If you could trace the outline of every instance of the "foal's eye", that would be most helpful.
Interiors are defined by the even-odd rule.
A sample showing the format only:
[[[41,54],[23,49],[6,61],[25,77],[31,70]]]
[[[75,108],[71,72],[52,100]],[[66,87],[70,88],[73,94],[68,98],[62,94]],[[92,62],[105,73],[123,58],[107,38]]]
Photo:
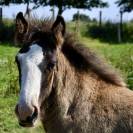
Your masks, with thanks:
[[[29,38],[31,41],[36,40],[38,40],[39,36],[40,38],[41,32],[39,31],[35,31],[31,33],[29,37]]]
[[[46,56],[46,52],[44,52],[43,55]]]
[[[56,63],[52,62],[51,62],[47,64],[47,68],[48,70],[52,70],[54,67]]]

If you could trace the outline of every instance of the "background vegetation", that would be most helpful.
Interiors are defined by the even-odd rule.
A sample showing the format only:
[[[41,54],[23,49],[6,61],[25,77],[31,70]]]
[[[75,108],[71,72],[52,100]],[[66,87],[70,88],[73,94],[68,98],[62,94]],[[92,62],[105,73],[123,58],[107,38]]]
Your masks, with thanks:
[[[14,37],[15,26],[14,25],[14,21],[10,19],[3,19],[2,23],[1,21],[0,24],[0,42],[6,42],[8,43],[11,42],[9,43],[13,45]]]
[[[91,38],[98,39],[103,42],[114,43],[119,43],[119,38],[118,40],[119,34],[119,25],[118,23],[114,23],[109,21],[104,23],[100,26],[96,23],[90,24],[92,23],[88,24],[87,29],[89,30],[86,32],[86,36],[90,36]],[[128,43],[132,43],[133,41],[133,23],[131,22],[127,22],[129,23],[123,23],[122,34],[122,42]]]

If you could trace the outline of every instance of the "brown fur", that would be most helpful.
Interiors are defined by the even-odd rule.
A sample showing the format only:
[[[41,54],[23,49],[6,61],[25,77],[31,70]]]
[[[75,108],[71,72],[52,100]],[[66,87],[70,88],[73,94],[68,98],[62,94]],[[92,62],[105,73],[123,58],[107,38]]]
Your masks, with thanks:
[[[40,108],[40,113],[41,120],[47,133],[133,133],[133,92],[125,87],[125,85],[123,81],[118,74],[116,74],[114,70],[110,69],[106,63],[102,61],[91,51],[87,48],[82,45],[78,44],[67,34],[64,39],[64,44],[63,42],[62,48],[58,47],[56,53],[57,63],[54,69],[45,73],[45,77],[48,79],[42,79],[44,80],[41,91],[40,100],[41,107]],[[32,34],[27,34],[24,40],[30,42],[30,35]],[[47,26],[47,31],[45,30],[44,32],[50,33],[51,26]],[[32,33],[30,29],[28,33]],[[30,27],[31,30],[35,29]]]
[[[54,71],[55,74],[54,77],[52,84],[52,90],[47,89],[46,91],[49,92],[48,97],[43,101],[41,108],[41,113],[42,111],[41,117],[43,124],[45,128],[48,133],[106,133],[133,133],[133,105],[132,101],[133,99],[133,95],[132,91],[131,91],[126,88],[118,86],[113,84],[109,84],[103,80],[93,72],[91,70],[87,73],[83,71],[78,71],[72,65],[71,67],[69,62],[62,53],[58,52],[58,63]],[[45,85],[42,89],[46,88]]]

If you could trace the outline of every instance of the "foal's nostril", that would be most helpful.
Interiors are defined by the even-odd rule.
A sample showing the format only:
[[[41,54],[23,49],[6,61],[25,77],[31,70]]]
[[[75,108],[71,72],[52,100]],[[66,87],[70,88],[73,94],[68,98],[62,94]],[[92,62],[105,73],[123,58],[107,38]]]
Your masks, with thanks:
[[[34,123],[38,116],[38,108],[36,106],[32,107],[32,110],[29,110],[30,108],[29,109],[26,107],[21,108],[21,107],[18,103],[15,108],[15,112],[17,117],[18,117],[19,121],[21,124],[22,126],[22,124],[25,125],[30,124],[30,125]]]
[[[38,110],[35,106],[34,109],[34,111],[32,115],[27,117],[25,120],[21,120],[20,118],[19,123],[19,125],[25,127],[30,127],[34,126],[34,124],[37,118],[38,114]]]
[[[30,116],[27,117],[26,122],[30,123],[34,122],[37,118],[38,114],[38,111],[36,107],[34,107],[34,113]]]

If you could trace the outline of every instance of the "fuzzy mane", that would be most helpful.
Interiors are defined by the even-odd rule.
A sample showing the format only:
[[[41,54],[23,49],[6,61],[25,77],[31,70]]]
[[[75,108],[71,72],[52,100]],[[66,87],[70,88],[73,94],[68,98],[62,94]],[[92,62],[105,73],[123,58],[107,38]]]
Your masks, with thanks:
[[[109,83],[111,83],[120,86],[126,86],[126,85],[118,72],[110,66],[102,59],[99,58],[92,50],[87,47],[85,47],[85,45],[77,43],[73,38],[74,37],[68,34],[65,39],[62,49],[63,52],[66,57],[74,67],[78,69],[79,71],[83,71],[88,72],[90,70],[91,70],[97,74],[99,76],[105,81]]]
[[[70,63],[72,65],[79,71],[82,71],[87,72],[90,70],[92,70],[94,72],[105,81],[109,83],[116,84],[114,85],[121,86],[126,86],[120,75],[112,68],[105,62],[102,59],[98,58],[98,56],[87,47],[86,47],[82,44],[77,43],[77,41],[75,41],[74,36],[70,34],[66,33],[65,36],[64,43],[62,46],[62,51],[63,53]],[[29,39],[30,33],[37,30],[41,30],[45,32],[49,32],[53,23],[50,19],[46,19],[42,21],[34,20],[33,18],[33,20],[29,22],[29,31],[27,35],[24,40],[24,42],[30,41],[27,39]]]

